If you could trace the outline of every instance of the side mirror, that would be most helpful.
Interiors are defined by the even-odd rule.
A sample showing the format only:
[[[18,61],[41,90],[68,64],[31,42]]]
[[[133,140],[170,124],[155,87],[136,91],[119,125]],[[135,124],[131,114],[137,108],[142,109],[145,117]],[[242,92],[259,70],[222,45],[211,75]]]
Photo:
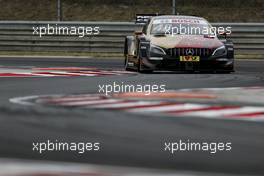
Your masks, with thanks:
[[[137,35],[142,35],[144,33],[141,31],[135,31],[134,34]]]

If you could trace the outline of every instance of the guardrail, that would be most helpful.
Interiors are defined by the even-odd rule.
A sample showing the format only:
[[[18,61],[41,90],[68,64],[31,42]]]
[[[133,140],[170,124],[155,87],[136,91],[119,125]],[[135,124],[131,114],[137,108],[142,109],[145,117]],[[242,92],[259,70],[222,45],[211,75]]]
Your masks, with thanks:
[[[140,26],[130,22],[58,22],[40,21],[36,22],[22,21],[0,21],[0,51],[54,51],[87,52],[104,52],[119,53],[123,52],[123,48],[125,36],[129,35],[133,35],[133,32],[141,27]],[[225,27],[230,25],[232,28],[232,34],[230,37],[235,43],[236,54],[264,54],[264,23],[212,23],[216,27],[221,26]],[[43,36],[41,39],[38,35],[33,35],[33,27],[47,26],[47,24],[54,25],[71,27],[76,26],[82,26],[86,27],[91,26],[96,26],[100,27],[100,34],[98,35],[86,36],[82,38],[75,36],[56,35],[50,36]]]

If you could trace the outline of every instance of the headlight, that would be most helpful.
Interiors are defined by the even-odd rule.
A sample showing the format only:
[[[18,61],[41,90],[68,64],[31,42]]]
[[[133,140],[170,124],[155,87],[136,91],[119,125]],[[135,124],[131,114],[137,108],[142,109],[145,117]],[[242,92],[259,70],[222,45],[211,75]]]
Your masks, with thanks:
[[[213,52],[213,54],[211,55],[216,56],[220,56],[228,54],[227,53],[226,47],[224,46],[222,46],[218,48]]]
[[[160,47],[155,45],[151,45],[150,50],[151,53],[162,55],[166,55],[165,51]]]

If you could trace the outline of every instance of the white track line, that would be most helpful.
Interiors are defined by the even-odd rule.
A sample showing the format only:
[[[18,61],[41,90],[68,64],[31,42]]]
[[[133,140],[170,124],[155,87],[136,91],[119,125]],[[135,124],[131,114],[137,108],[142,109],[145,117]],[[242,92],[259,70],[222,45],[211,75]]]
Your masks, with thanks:
[[[230,109],[210,110],[205,110],[197,112],[190,112],[178,113],[182,115],[183,113],[186,116],[195,116],[212,117],[212,118],[215,117],[232,116],[234,114],[252,113],[264,111],[264,108],[260,107],[242,107],[238,108],[234,108],[236,109],[230,108]]]
[[[137,101],[133,102],[125,102],[117,103],[102,105],[95,105],[90,107],[97,108],[105,108],[109,109],[124,108],[132,108],[137,106],[152,105],[157,105],[162,103],[158,102],[154,102],[140,101]]]
[[[18,97],[9,99],[10,102],[16,104],[24,105],[28,105],[33,106],[37,104],[33,103],[28,101],[31,99],[36,99],[40,97],[38,96],[28,96],[26,97]]]
[[[91,77],[98,76],[119,75],[131,73],[133,72],[120,71],[96,70],[82,70],[82,68],[79,68],[81,69],[77,71],[67,70],[56,70],[56,68],[53,69],[55,70],[48,70],[26,69],[28,70],[20,69],[16,70],[14,69],[10,69],[0,70],[0,78],[1,77],[58,77],[77,76],[86,76]],[[5,76],[3,74],[11,74],[9,75],[5,75]],[[2,73],[3,76],[1,76]]]
[[[124,100],[112,99],[102,99],[102,100],[86,101],[69,102],[67,102],[58,104],[64,106],[82,106],[89,105],[102,104],[111,103],[124,102]]]
[[[65,75],[60,75],[48,74],[36,73],[32,73],[32,77],[58,77],[67,76]]]
[[[61,71],[50,71],[46,72],[32,72],[33,75],[38,75],[43,76],[43,75],[47,76],[51,75],[49,76],[79,76],[79,74],[73,74],[69,72]]]
[[[143,112],[161,112],[168,111],[179,110],[183,110],[196,109],[208,107],[208,105],[194,104],[178,104],[174,105],[166,105],[162,106],[162,105],[157,107],[135,108],[136,109],[131,108],[131,109],[125,111],[134,112],[140,113]]]
[[[44,103],[64,103],[68,102],[81,101],[89,101],[96,100],[100,100],[103,98],[96,96],[97,97],[86,96],[88,97],[83,96],[85,97],[73,97],[57,98],[48,98],[50,97],[44,98],[46,97],[41,98],[38,100],[37,101],[37,102]]]

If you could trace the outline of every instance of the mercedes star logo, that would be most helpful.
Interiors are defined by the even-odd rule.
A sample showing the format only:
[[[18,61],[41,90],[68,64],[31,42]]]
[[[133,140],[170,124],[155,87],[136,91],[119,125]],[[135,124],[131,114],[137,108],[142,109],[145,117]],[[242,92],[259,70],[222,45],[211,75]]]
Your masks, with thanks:
[[[194,49],[189,48],[187,49],[186,50],[186,55],[194,55]]]

